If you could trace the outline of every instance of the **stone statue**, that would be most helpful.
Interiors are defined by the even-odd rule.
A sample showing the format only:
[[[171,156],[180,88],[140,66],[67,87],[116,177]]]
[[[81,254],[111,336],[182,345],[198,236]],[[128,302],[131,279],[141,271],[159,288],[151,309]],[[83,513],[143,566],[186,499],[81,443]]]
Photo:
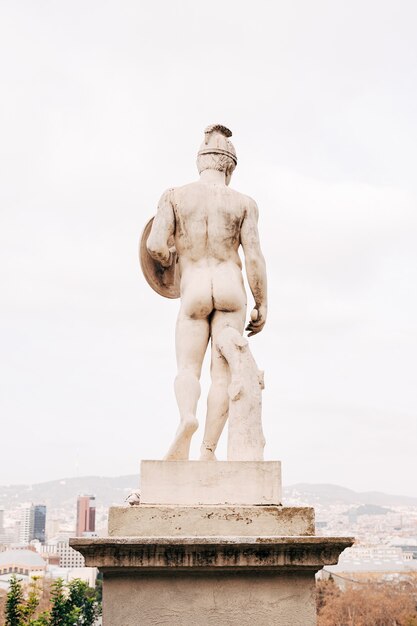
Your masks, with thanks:
[[[264,258],[261,251],[257,226],[258,210],[256,203],[249,197],[229,188],[231,177],[237,163],[236,152],[230,139],[232,132],[222,125],[211,125],[205,131],[205,138],[198,153],[197,162],[200,179],[184,186],[167,190],[160,199],[156,216],[146,225],[141,244],[141,263],[146,278],[154,289],[167,297],[182,297],[176,328],[176,351],[178,371],[175,381],[175,392],[180,414],[180,423],[174,440],[166,456],[166,460],[188,460],[191,439],[198,426],[196,412],[200,391],[200,377],[202,364],[209,340],[211,340],[211,385],[207,405],[207,415],[200,460],[215,460],[215,449],[229,415],[228,460],[262,460],[264,443],[261,421],[261,390],[263,386],[263,374],[258,371],[243,334],[246,314],[246,297],[238,248],[243,247],[247,277],[255,303],[246,329],[250,337],[264,329],[267,313],[267,284]]]
[[[98,567],[103,574],[103,626],[137,626],[139,614],[143,624],[179,624],[191,626],[198,624],[316,626],[315,573],[326,565],[335,565],[339,554],[354,542],[350,537],[315,537],[314,510],[310,507],[282,507],[281,461],[263,461],[264,440],[261,416],[262,376],[249,349],[249,339],[243,336],[247,305],[238,247],[243,247],[247,277],[255,302],[247,327],[250,337],[264,329],[267,311],[265,262],[260,249],[257,225],[258,211],[254,200],[227,187],[237,162],[229,130],[220,124],[208,127],[196,161],[201,180],[163,193],[156,216],[146,224],[140,243],[140,261],[146,279],[156,292],[168,298],[182,298],[176,329],[177,374],[175,388],[181,422],[165,460],[141,460],[140,490],[129,494],[127,506],[112,506],[109,510],[108,537],[76,537],[69,544],[84,556],[87,566]],[[200,392],[199,380],[204,354],[211,341],[211,385],[200,461],[188,461],[191,438],[197,427],[196,410]],[[228,419],[227,461],[216,462],[215,448]]]

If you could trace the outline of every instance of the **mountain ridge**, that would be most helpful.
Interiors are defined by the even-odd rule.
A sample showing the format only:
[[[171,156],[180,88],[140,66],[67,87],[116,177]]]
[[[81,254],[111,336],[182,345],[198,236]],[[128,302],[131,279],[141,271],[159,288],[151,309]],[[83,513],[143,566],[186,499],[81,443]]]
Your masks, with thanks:
[[[335,504],[339,502],[345,504],[369,504],[383,506],[417,506],[417,497],[393,494],[389,494],[378,491],[369,491],[359,492],[349,488],[329,483],[298,483],[284,488],[284,495],[288,495],[288,489],[294,494],[299,491],[302,495],[311,501],[317,498],[321,504]]]
[[[115,504],[122,505],[131,491],[138,489],[139,481],[138,474],[112,477],[104,476],[87,476],[66,478],[32,484],[0,485],[0,508],[14,508],[25,502],[43,503],[52,508],[60,508],[72,505],[79,494],[95,494],[97,506],[107,507]],[[332,504],[357,505],[366,504],[384,506],[417,506],[417,497],[397,495],[376,491],[358,492],[349,488],[329,483],[297,483],[283,488],[283,495],[284,503],[288,500],[296,500],[298,504],[315,505],[328,505]]]

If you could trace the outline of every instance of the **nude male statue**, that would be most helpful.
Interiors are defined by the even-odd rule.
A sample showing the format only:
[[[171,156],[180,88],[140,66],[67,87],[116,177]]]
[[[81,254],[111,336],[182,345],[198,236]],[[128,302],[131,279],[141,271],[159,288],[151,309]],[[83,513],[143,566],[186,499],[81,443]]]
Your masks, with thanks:
[[[171,267],[174,250],[169,248],[169,240],[174,238],[180,273],[181,304],[176,327],[176,352],[178,371],[175,381],[175,392],[180,414],[180,424],[173,442],[166,456],[166,460],[188,460],[191,439],[198,426],[196,415],[197,404],[200,394],[200,377],[202,364],[208,343],[211,338],[211,385],[207,405],[207,415],[200,460],[215,460],[215,450],[228,416],[230,371],[227,362],[216,346],[216,339],[225,327],[232,327],[243,335],[246,311],[246,297],[242,274],[242,266],[238,251],[240,244],[244,252],[247,277],[255,303],[248,326],[249,337],[261,331],[265,324],[267,313],[267,288],[265,262],[261,251],[257,226],[258,212],[256,203],[249,197],[229,188],[230,179],[237,163],[235,150],[230,140],[231,131],[220,125],[212,125],[205,130],[205,139],[196,158],[200,180],[178,188],[170,189],[163,194],[146,244],[150,256],[166,268]]]

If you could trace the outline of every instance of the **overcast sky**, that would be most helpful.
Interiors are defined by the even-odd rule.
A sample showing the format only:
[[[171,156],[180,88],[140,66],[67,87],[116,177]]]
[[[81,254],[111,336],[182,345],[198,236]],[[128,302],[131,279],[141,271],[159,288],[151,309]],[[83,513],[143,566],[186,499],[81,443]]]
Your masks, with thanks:
[[[417,155],[417,4],[412,0],[287,1],[115,0],[1,0],[0,5],[0,214],[1,383],[0,484],[39,481],[86,474],[117,475],[138,472],[140,458],[162,458],[172,438],[178,421],[172,381],[175,375],[174,326],[179,303],[154,294],[141,275],[137,257],[137,239],[164,189],[196,179],[195,156],[206,126],[217,121],[231,127],[239,161],[231,186],[256,198],[260,211],[260,234],[267,263],[270,291],[269,319],[262,334],[250,340],[259,367],[265,370],[263,425],[267,440],[266,459],[282,459],[284,482],[329,482],[360,490],[379,490],[416,496],[417,338]],[[208,377],[206,366],[198,417],[203,424]],[[191,455],[196,459],[202,429],[196,435]],[[225,458],[224,440],[218,454]]]

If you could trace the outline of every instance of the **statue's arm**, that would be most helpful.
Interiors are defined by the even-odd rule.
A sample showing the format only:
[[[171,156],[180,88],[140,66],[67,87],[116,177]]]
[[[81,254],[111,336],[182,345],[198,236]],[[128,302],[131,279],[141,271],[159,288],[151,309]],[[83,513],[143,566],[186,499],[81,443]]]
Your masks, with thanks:
[[[261,331],[265,325],[267,313],[267,282],[265,261],[261,250],[258,229],[258,209],[256,203],[249,197],[245,216],[242,223],[241,230],[241,243],[244,252],[246,272],[249,285],[255,301],[255,307],[251,314],[251,319],[246,329],[250,336]]]
[[[171,260],[171,254],[168,245],[168,240],[170,236],[174,234],[175,228],[175,216],[171,201],[172,190],[167,190],[162,196],[158,204],[157,214],[154,219],[151,231],[146,244],[149,253],[153,258],[161,263],[165,267],[169,267]]]

